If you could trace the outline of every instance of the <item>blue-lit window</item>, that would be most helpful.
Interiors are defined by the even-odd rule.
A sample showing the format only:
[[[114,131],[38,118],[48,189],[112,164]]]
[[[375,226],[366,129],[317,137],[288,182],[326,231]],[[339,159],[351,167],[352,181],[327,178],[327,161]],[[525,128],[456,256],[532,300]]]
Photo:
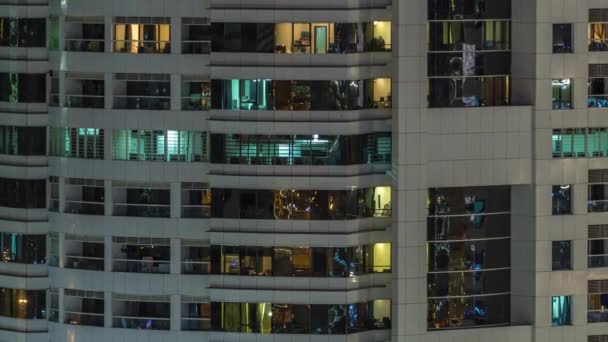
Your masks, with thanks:
[[[571,296],[552,296],[552,326],[562,326],[571,324]]]

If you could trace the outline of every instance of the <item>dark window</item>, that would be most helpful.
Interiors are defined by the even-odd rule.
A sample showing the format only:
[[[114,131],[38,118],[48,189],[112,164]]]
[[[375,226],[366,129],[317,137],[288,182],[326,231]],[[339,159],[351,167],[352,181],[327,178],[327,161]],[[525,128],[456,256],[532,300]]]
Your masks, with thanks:
[[[510,212],[510,188],[507,186],[495,186],[491,187],[478,187],[456,188],[433,188],[429,190],[429,197],[428,214],[433,216],[446,215],[450,215],[473,214]]]
[[[573,52],[572,47],[572,24],[553,24],[553,53],[569,53]]]
[[[491,325],[507,325],[510,321],[510,296],[507,294],[498,294],[496,295],[435,298],[428,300],[428,318],[427,330],[433,330],[451,328],[465,327],[472,328],[476,326]]]
[[[0,206],[16,208],[46,208],[46,183],[44,179],[40,180],[12,179],[0,178]]]
[[[510,76],[467,77],[465,83],[463,77],[459,76],[434,78],[429,80],[429,89],[430,93],[428,99],[430,107],[467,107],[490,106],[504,106],[510,104]],[[449,62],[457,65],[449,67],[454,70],[463,69],[458,65],[459,61],[456,60]]]
[[[431,188],[428,193],[427,244],[427,288],[428,306],[427,329],[432,330],[489,325],[505,325],[510,323],[510,253],[511,249],[510,236],[510,186],[493,186],[489,187]]]
[[[0,73],[0,102],[21,103],[42,103],[46,102],[46,75],[44,74],[3,73]]]
[[[0,19],[0,46],[21,47],[46,47],[46,19],[42,18],[9,18],[5,17]]]
[[[510,265],[510,237],[502,239],[465,241],[461,242],[451,242],[429,243],[428,248],[429,272],[443,272],[508,268]]]
[[[460,20],[465,19],[506,19],[511,17],[511,0],[494,1],[478,0],[427,0],[428,10],[428,20],[447,19],[456,19]]]
[[[0,154],[15,155],[46,155],[46,127],[26,127],[4,126],[0,126]]]
[[[572,185],[553,185],[552,188],[552,215],[561,215],[572,214]]]
[[[563,270],[568,270],[572,269],[572,241],[552,241],[552,271]]]
[[[10,262],[30,264],[44,264],[46,259],[46,235],[27,235],[3,232],[0,235],[0,249],[2,252],[2,262]]]

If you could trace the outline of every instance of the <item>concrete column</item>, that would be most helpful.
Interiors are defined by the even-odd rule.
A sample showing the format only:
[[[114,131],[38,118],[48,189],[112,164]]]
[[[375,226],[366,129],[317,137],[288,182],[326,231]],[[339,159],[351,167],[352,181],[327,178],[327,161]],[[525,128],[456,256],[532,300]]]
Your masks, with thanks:
[[[105,292],[104,295],[104,327],[109,328],[113,327],[112,326],[112,293],[110,292]]]
[[[104,180],[104,195],[105,193],[104,200],[105,216],[112,216],[113,199],[112,188],[112,181],[110,180]]]
[[[59,287],[58,292],[58,323],[62,325],[65,321],[64,296],[64,289]]]
[[[181,109],[181,75],[171,75],[171,110],[176,111],[182,110]]]
[[[65,178],[63,177],[58,177],[58,193],[59,199],[58,212],[63,213],[65,210]]]
[[[104,269],[107,273],[112,271],[112,240],[112,236],[104,236]]]
[[[171,54],[180,54],[181,52],[181,17],[172,17],[171,20]]]
[[[181,248],[180,239],[174,239],[171,239],[170,244],[170,273],[173,274],[179,274],[181,270]]]
[[[59,80],[59,87],[58,91],[59,101],[59,106],[61,107],[65,106],[65,93],[66,95],[65,88],[65,73],[59,70],[55,70],[53,71],[57,73],[57,76]],[[50,87],[47,89],[51,89]]]
[[[113,130],[111,129],[105,129],[104,136],[104,160],[112,160],[113,158],[112,152],[112,148]]]
[[[62,268],[64,267],[65,259],[64,255],[65,255],[64,251],[64,247],[65,233],[61,232],[59,233],[58,234],[58,240],[59,238],[58,245],[58,267]]]
[[[171,295],[170,312],[170,319],[171,317],[170,326],[172,331],[179,331],[181,327],[181,299],[179,295]]]
[[[110,53],[112,52],[113,40],[114,39],[113,34],[113,18],[110,16],[106,16],[105,18],[104,16],[105,32],[105,53]]]
[[[58,16],[57,19],[58,27],[59,31],[59,35],[58,39],[59,39],[58,45],[59,51],[64,51],[65,47],[65,42],[62,35],[65,31],[65,17],[63,16]],[[50,32],[50,27],[48,23],[47,25],[48,29],[47,32]],[[47,46],[49,46],[49,42],[47,42]]]
[[[104,108],[107,109],[112,109],[113,105],[113,74],[111,73],[105,73],[104,76]]]
[[[170,208],[170,214],[172,218],[177,218],[181,217],[181,183],[176,182],[170,184],[170,199],[171,203]]]
[[[425,128],[427,83],[426,74],[420,70],[426,70],[426,44],[419,44],[427,29],[427,16],[426,3],[415,0],[393,0],[393,11],[396,15],[393,20],[392,37],[393,46],[392,81],[392,103],[393,151],[392,226],[393,237],[392,244],[393,267],[392,274],[392,341],[420,342],[427,329],[426,318],[427,314],[426,271],[426,199],[429,185],[425,176],[428,172],[424,146],[427,133]]]

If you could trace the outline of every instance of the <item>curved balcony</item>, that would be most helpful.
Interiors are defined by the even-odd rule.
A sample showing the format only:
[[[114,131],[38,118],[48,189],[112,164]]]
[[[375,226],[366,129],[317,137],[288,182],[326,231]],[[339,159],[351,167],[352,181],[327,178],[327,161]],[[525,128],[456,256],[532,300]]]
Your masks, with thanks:
[[[305,54],[265,53],[239,52],[212,52],[209,59],[209,64],[214,68],[225,66],[290,67],[298,67],[325,68],[330,67],[349,68],[353,69],[368,66],[372,66],[387,67],[392,59],[392,53],[388,51],[380,52],[362,52],[346,54]]]
[[[275,277],[271,276],[263,277],[231,275],[209,275],[209,292],[220,296],[217,298],[213,297],[213,300],[221,301],[224,295],[228,296],[229,292],[219,292],[219,290],[224,289],[228,291],[235,290],[234,297],[245,298],[249,299],[251,297],[237,295],[243,291],[243,293],[252,291],[283,292],[291,292],[306,291],[315,294],[309,294],[312,298],[323,293],[328,294],[331,298],[326,297],[319,299],[318,303],[322,304],[325,299],[325,303],[335,300],[335,294],[346,294],[350,291],[357,291],[359,297],[364,292],[387,295],[381,289],[389,286],[392,278],[392,273],[377,273],[354,277],[340,278],[318,277]],[[349,303],[351,297],[347,295]],[[260,300],[263,302],[268,300]]]
[[[210,0],[210,7],[213,9],[263,9],[271,8],[286,9],[323,9],[327,10],[332,9],[384,9],[392,5],[392,0],[350,0],[346,1],[342,0],[295,0],[276,2],[278,1],[258,0],[253,0],[245,4],[239,0]]]
[[[4,317],[0,317],[0,330],[6,330],[14,332],[22,332],[33,333],[47,332],[48,325],[46,319],[20,319]]]
[[[344,135],[352,135],[379,132],[391,131],[391,119],[344,122],[305,122],[299,123],[270,121],[256,122],[252,125],[252,121],[232,121],[213,119],[209,119],[209,131],[213,133],[234,134],[240,134],[265,135],[272,134],[277,135],[281,134],[288,135],[292,134],[313,135],[334,135],[337,131]]]
[[[145,226],[146,236],[152,236],[168,238],[179,238],[183,236],[187,236],[193,239],[208,239],[209,235],[208,230],[209,219],[191,219],[136,217],[113,216],[83,215],[49,212],[49,221],[50,231],[71,233],[79,235],[91,235],[95,236],[102,232],[106,235],[117,236],[141,236],[141,231]]]
[[[12,60],[10,71],[19,70],[19,64],[22,62],[26,62],[28,66],[34,68],[29,72],[43,72],[43,66],[49,67],[46,62],[48,59],[48,50],[44,47],[0,47],[0,60]]]
[[[105,52],[106,53],[67,51],[52,51],[49,55],[49,65],[62,65],[62,70],[73,72],[90,73],[95,73],[104,70],[104,72],[119,73],[148,73],[153,69],[155,73],[164,74],[173,74],[177,75],[188,74],[192,74],[193,70],[197,70],[197,74],[209,74],[209,55],[179,54],[132,54]]]
[[[49,171],[54,176],[76,178],[99,179],[129,181],[170,182],[206,182],[209,168],[209,164],[205,162],[182,162],[138,161],[95,160],[87,159],[69,158],[57,157],[49,157]]]
[[[203,275],[165,274],[111,272],[95,271],[49,267],[49,282],[53,288],[80,289],[86,289],[90,291],[145,294],[156,295],[168,295],[179,294],[189,296],[208,296],[207,288],[208,277]]]
[[[50,125],[58,127],[92,127],[108,129],[123,129],[127,128],[148,129],[170,129],[177,130],[181,129],[190,130],[207,130],[207,124],[206,120],[209,115],[208,111],[139,110],[117,109],[70,108],[50,107],[48,112],[48,118]]]
[[[265,334],[247,334],[224,332],[198,331],[179,331],[139,330],[112,328],[105,328],[73,325],[61,324],[49,323],[52,328],[49,334],[52,340],[81,342],[92,341],[102,335],[109,341],[121,340],[154,339],[159,339],[165,341],[196,342],[211,340],[226,341],[237,341],[246,338],[251,338],[261,342],[273,342],[279,339],[284,339],[289,341],[312,337],[312,335],[282,334],[281,335]],[[323,335],[325,336],[314,335],[314,339],[336,342],[375,342],[386,341],[390,339],[390,330],[374,330],[346,335]],[[43,342],[38,340],[32,342]]]
[[[391,163],[386,163],[355,165],[327,166],[306,166],[298,165],[294,166],[282,165],[248,165],[226,164],[213,164],[209,165],[209,172],[211,175],[232,176],[272,176],[279,177],[284,176],[288,177],[292,176],[329,177],[353,177],[374,174],[385,174],[391,170]]]

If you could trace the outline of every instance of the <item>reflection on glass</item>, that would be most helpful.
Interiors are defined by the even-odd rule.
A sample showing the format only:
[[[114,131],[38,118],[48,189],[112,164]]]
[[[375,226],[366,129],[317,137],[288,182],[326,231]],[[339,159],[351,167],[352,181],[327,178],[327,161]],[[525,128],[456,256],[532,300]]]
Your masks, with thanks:
[[[372,108],[387,109],[392,107],[391,78],[378,78],[380,79],[354,80],[314,81],[283,81],[264,79],[242,80],[211,80],[211,105],[212,109],[235,110],[286,110],[290,111],[327,110],[352,110]]]
[[[4,232],[0,232],[0,260],[4,262],[12,262],[30,264],[42,264],[46,263],[46,235],[28,235]]]
[[[316,247],[266,247],[244,246],[212,246],[210,255],[212,274],[235,274],[253,276],[316,277],[351,277],[374,273],[391,273],[391,243],[376,243],[371,245],[351,247],[330,248]]]
[[[573,109],[572,100],[572,83],[571,79],[553,79],[552,82],[552,109]]]
[[[363,189],[327,191],[317,190],[257,190],[235,189],[212,189],[212,198],[211,205],[212,217],[220,218],[263,219],[294,220],[346,220],[370,217],[390,217],[392,213],[391,204],[391,187],[376,187]]]
[[[296,22],[292,23],[216,23],[212,24],[212,50],[216,52],[246,52],[292,54],[337,54],[378,51],[391,51],[392,46],[391,27],[391,21],[375,21],[363,23]]]
[[[5,47],[45,47],[46,43],[46,18],[31,18],[9,17],[0,17],[0,46]]]
[[[477,326],[510,324],[510,312],[510,186],[489,186],[487,187],[435,188],[429,189],[427,228],[427,263],[428,267],[427,280],[428,311],[427,326],[429,330],[472,327]]]
[[[511,0],[497,1],[461,0],[427,0],[428,12],[428,20],[449,19],[454,19],[458,20],[469,19],[485,19],[492,18],[505,19],[510,18],[511,12]]]
[[[22,319],[45,319],[46,305],[46,290],[28,290],[5,288],[0,288],[0,316]]]
[[[341,335],[379,329],[391,329],[391,315],[390,300],[373,300],[375,301],[351,304],[331,304],[327,305],[260,303],[229,303],[211,302],[211,309],[212,315],[211,320],[212,330],[219,331],[245,333],[280,334],[326,334]]]
[[[552,188],[552,215],[561,215],[572,214],[572,185],[553,185]]]
[[[552,299],[552,326],[556,326],[571,325],[571,296],[553,296]]]
[[[500,294],[475,297],[437,298],[428,300],[428,323],[427,328],[431,330],[455,328],[468,328],[487,325],[507,325],[510,320],[510,296],[507,294]]]

